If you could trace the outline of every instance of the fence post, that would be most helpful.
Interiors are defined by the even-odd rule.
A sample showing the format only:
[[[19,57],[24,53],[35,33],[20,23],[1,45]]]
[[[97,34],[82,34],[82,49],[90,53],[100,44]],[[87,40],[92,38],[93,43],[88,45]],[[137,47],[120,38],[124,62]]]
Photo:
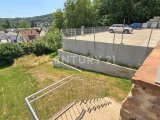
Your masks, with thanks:
[[[84,35],[84,26],[81,26],[81,35]]]
[[[121,43],[119,44],[123,44],[123,43],[124,35],[123,37],[124,33],[123,34],[124,30],[124,25],[123,27],[122,38]]]
[[[153,30],[153,29],[152,27],[150,35],[147,46],[146,57],[148,55],[148,51],[150,42],[152,36]]]
[[[66,30],[66,37],[68,37],[68,27]]]
[[[115,38],[115,33],[114,31],[113,42],[113,50],[114,50]]]
[[[96,48],[95,37],[96,37],[95,34],[95,27],[94,29],[94,58],[96,55]]]
[[[73,36],[72,29],[71,27],[71,38]]]
[[[94,33],[93,28],[92,26],[92,33]]]
[[[125,17],[124,19],[123,28],[122,37],[121,44],[123,44],[123,40],[124,38],[123,33],[124,35],[123,31],[124,33],[125,21]]]
[[[95,43],[95,27],[94,29],[94,45]]]
[[[75,45],[76,43],[76,29],[74,30],[75,36]]]

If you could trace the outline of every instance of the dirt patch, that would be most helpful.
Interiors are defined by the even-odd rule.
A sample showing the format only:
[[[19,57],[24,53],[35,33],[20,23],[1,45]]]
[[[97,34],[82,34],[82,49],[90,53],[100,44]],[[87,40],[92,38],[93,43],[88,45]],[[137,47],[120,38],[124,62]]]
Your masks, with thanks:
[[[35,71],[31,71],[32,76],[37,79],[39,83],[42,83],[48,80],[53,80],[53,81],[58,78],[54,75],[43,70],[33,70]]]

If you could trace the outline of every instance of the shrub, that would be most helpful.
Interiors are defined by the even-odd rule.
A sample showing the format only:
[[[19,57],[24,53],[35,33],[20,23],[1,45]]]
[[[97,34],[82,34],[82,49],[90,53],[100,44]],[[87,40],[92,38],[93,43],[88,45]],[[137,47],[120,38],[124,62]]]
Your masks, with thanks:
[[[5,44],[0,44],[0,65],[4,65],[13,63],[15,57],[16,58],[21,57],[24,53],[22,48],[19,44],[7,43]]]
[[[29,55],[30,54],[34,53],[34,51],[36,51],[35,43],[34,45],[32,42],[28,42],[26,43],[21,43],[21,46],[25,54]]]
[[[50,54],[50,58],[53,58],[57,56],[57,52],[52,53]]]
[[[53,23],[49,30],[47,34],[44,38],[45,43],[47,48],[51,50],[53,52],[54,52],[61,47],[61,34],[58,28],[55,27],[54,23]]]
[[[35,48],[36,48],[34,52],[33,53],[37,55],[37,56],[50,53],[52,51],[48,48],[47,47],[44,42],[45,41],[39,40],[38,40],[33,44],[35,44]]]

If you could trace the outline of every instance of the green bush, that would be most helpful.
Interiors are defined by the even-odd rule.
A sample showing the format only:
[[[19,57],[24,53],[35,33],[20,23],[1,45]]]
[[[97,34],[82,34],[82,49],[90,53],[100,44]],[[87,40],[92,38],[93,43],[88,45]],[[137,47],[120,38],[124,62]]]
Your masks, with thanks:
[[[36,49],[35,44],[34,44],[31,42],[25,42],[27,43],[22,43],[20,44],[25,54],[29,55],[30,54],[34,53],[35,50],[36,52]]]
[[[50,53],[52,51],[50,49],[46,47],[45,43],[41,40],[37,40],[34,44],[36,49],[35,50],[33,53],[38,56],[41,55]]]
[[[61,35],[59,29],[55,27],[55,26],[54,22],[49,29],[49,30],[45,37],[44,38],[45,43],[47,48],[51,50],[53,52],[60,48],[61,46]]]
[[[4,44],[0,44],[0,65],[4,65],[13,63],[14,59],[20,57],[24,54],[22,47],[18,44],[8,43]]]
[[[53,58],[57,56],[57,52],[53,52],[55,53],[51,53],[50,56],[49,54],[50,58]]]

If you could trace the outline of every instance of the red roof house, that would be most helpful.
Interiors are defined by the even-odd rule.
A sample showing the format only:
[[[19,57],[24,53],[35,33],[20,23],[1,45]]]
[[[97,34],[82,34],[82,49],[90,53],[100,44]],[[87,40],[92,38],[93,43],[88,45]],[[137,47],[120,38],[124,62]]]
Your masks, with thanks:
[[[17,40],[19,42],[26,42],[33,41],[35,39],[39,38],[40,36],[38,32],[36,30],[32,29],[27,29],[29,30],[21,30],[18,35]]]

